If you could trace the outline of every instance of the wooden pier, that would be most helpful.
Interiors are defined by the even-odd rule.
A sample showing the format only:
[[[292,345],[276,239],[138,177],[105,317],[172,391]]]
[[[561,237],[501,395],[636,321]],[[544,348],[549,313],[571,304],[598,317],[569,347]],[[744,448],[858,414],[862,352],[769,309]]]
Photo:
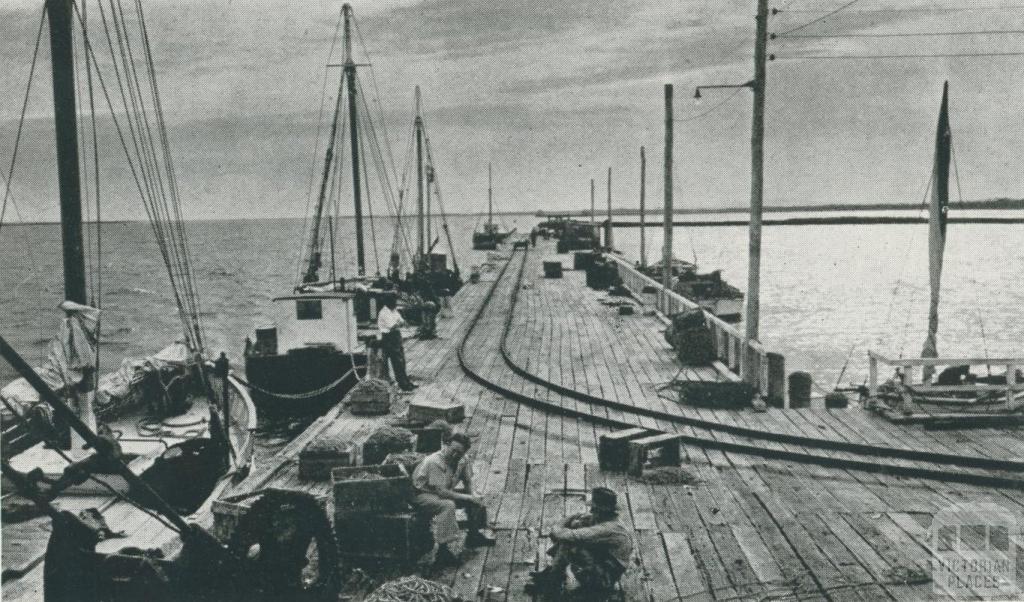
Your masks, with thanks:
[[[626,600],[845,599],[920,599],[942,595],[946,585],[930,581],[933,546],[929,529],[933,515],[955,504],[988,502],[1021,513],[1016,480],[1024,444],[1013,430],[930,431],[894,425],[863,410],[714,411],[682,406],[659,395],[659,387],[674,378],[720,381],[736,379],[724,361],[714,366],[680,366],[661,333],[665,326],[652,306],[639,306],[633,316],[620,316],[605,294],[585,288],[583,272],[566,270],[563,278],[543,278],[542,262],[560,260],[569,268],[572,260],[542,240],[522,264],[518,256],[486,273],[479,284],[467,285],[452,302],[452,318],[440,321],[437,340],[407,343],[411,374],[422,382],[419,389],[401,403],[455,399],[465,404],[466,420],[459,427],[471,435],[477,478],[487,501],[498,540],[496,547],[464,551],[464,563],[438,576],[468,599],[528,600],[522,589],[530,571],[544,566],[548,531],[566,515],[584,510],[587,490],[603,484],[619,492],[623,519],[635,533],[635,558],[622,583]],[[570,410],[721,444],[721,448],[683,444],[683,468],[694,480],[683,484],[661,484],[598,469],[598,439],[612,430],[588,420],[541,409],[501,394],[467,376],[467,370],[503,389]],[[273,484],[326,495],[329,485],[300,480],[296,455],[309,440],[326,435],[365,438],[383,419],[351,416],[337,409],[317,421],[271,464],[252,476],[236,493]],[[702,429],[601,407],[553,391],[516,374],[503,359],[500,334],[508,322],[507,359],[542,379],[595,397],[725,426],[726,430]],[[951,466],[944,462],[953,457],[1012,461],[1005,469]],[[737,429],[771,432],[804,441],[806,445],[736,435]],[[882,457],[842,450],[844,446],[905,451],[910,457]],[[967,474],[1007,483],[1003,486],[957,482],[956,474]],[[923,476],[894,477],[901,469],[921,471]],[[760,449],[762,454],[729,451],[730,446]],[[508,320],[516,285],[520,287],[513,317]],[[464,342],[464,369],[457,354]],[[834,442],[836,447],[823,447],[813,441]]]
[[[466,285],[452,301],[450,318],[439,320],[437,340],[406,342],[410,373],[422,386],[398,401],[391,414],[402,412],[411,401],[457,400],[465,405],[465,421],[456,427],[470,434],[478,484],[487,501],[497,546],[463,551],[463,564],[431,577],[449,584],[469,600],[529,600],[522,590],[530,572],[544,566],[548,532],[568,514],[584,511],[588,489],[602,484],[618,491],[622,519],[634,533],[635,555],[621,584],[626,601],[776,599],[903,600],[977,595],[981,592],[931,580],[933,562],[941,560],[930,531],[933,516],[956,505],[990,503],[1020,516],[1024,444],[1015,429],[933,430],[893,424],[864,410],[773,409],[763,412],[698,409],[669,399],[662,387],[672,380],[735,382],[738,344],[722,334],[724,359],[711,366],[681,366],[663,336],[664,322],[654,306],[627,299],[636,306],[633,315],[620,315],[607,294],[585,287],[583,272],[570,270],[571,257],[555,254],[553,244],[540,240],[536,249],[518,250],[483,273],[482,282]],[[304,433],[222,497],[238,496],[273,485],[329,497],[330,482],[302,480],[298,473],[298,454],[309,441],[328,436],[360,442],[389,417],[352,416],[339,406],[314,422]],[[685,482],[668,484],[599,469],[599,439],[622,424],[679,435]],[[566,268],[562,278],[544,278],[542,264],[562,260]],[[1010,531],[1010,544],[1022,559],[1019,531]],[[198,517],[209,527],[213,516],[207,510]]]

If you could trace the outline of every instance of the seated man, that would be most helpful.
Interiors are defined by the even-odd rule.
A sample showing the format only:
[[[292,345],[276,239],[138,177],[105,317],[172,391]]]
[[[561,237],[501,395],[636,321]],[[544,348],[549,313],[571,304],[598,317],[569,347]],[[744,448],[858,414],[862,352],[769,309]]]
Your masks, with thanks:
[[[547,551],[553,558],[551,565],[539,572],[533,573],[532,580],[525,587],[527,593],[556,595],[560,593],[566,577],[566,568],[570,567],[583,592],[607,593],[612,591],[628,565],[633,546],[631,538],[625,526],[618,520],[617,497],[614,491],[600,486],[592,490],[590,512],[578,514],[565,519],[561,526],[551,530],[550,537],[555,544]]]
[[[455,508],[463,508],[467,511],[468,524],[466,545],[473,546],[493,545],[495,540],[481,532],[487,525],[487,512],[481,497],[473,493],[472,471],[466,454],[471,444],[469,437],[462,433],[455,433],[449,437],[440,450],[423,459],[413,472],[413,485],[417,492],[412,504],[418,511],[433,521],[432,531],[439,549],[451,553],[446,547],[458,530],[455,520]],[[460,483],[464,486],[456,490]]]

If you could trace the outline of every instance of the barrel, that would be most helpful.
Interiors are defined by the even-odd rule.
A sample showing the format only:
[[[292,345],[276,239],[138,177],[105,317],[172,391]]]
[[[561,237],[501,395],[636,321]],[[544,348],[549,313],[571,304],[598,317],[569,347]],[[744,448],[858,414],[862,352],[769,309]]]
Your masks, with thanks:
[[[795,371],[790,374],[788,378],[790,405],[791,408],[805,408],[810,406],[810,401],[812,385],[812,377],[809,373],[801,371]]]

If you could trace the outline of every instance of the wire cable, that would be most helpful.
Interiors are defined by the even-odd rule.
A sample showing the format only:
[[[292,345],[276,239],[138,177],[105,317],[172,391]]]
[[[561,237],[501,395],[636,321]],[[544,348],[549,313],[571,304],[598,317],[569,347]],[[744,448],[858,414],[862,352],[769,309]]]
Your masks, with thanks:
[[[779,36],[784,36],[796,31],[798,31],[825,20],[835,15],[856,3],[860,0],[849,0],[848,2],[835,9],[828,12],[822,16],[798,26],[777,34]]]
[[[973,31],[947,31],[925,32],[887,33],[847,33],[825,34],[799,34],[795,35],[781,34],[775,34],[773,39],[817,39],[840,38],[902,38],[925,37],[965,36],[982,35],[1024,35],[1024,30],[975,30]]]
[[[950,53],[903,54],[883,55],[817,55],[795,56],[775,56],[773,60],[780,61],[821,60],[865,60],[898,59],[946,58],[979,58],[983,57],[998,58],[1024,56],[1024,52],[1016,51],[1009,52]]]
[[[46,15],[45,5],[42,10],[31,62],[27,85],[15,137],[11,160],[5,184],[5,192],[0,212],[0,228],[3,225],[8,203],[12,193],[13,177],[15,167],[29,101],[31,88],[38,56],[42,33]]]

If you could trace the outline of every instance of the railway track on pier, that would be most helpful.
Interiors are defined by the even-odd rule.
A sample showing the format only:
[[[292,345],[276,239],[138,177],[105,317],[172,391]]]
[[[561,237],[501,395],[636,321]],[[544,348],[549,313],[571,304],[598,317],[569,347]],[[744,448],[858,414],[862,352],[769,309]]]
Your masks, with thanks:
[[[611,429],[634,428],[641,417],[658,420],[690,431],[677,433],[685,445],[781,461],[816,465],[831,468],[931,480],[1024,490],[1024,462],[979,456],[949,454],[936,451],[890,447],[775,432],[721,423],[628,404],[584,393],[540,377],[526,370],[515,362],[508,351],[507,344],[524,275],[529,249],[513,249],[511,258],[503,265],[457,347],[458,362],[465,374],[484,388],[519,403],[547,413],[580,420]],[[505,279],[515,278],[498,345],[505,373],[499,378],[490,378],[467,360],[467,345]],[[573,408],[527,395],[502,383],[510,381],[510,377],[522,379],[575,402]],[[800,451],[784,448],[779,445],[805,448]],[[730,440],[713,437],[715,433],[726,435]],[[609,411],[620,414],[622,418],[612,418]]]

